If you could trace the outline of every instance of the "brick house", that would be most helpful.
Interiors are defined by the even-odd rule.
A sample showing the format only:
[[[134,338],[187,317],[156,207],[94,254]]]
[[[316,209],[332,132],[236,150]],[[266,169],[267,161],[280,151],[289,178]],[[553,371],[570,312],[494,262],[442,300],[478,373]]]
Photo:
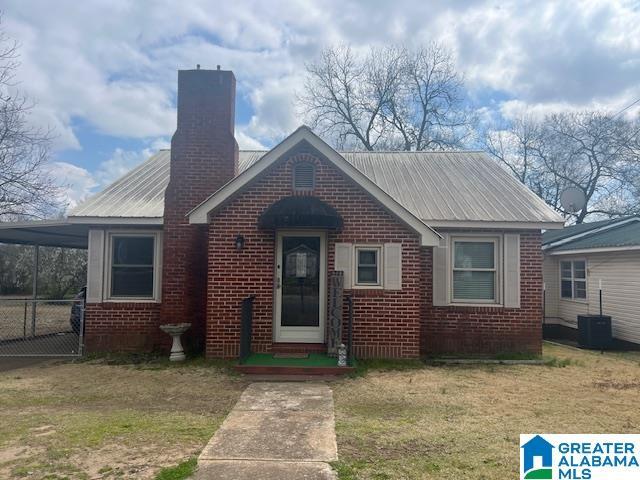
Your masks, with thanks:
[[[241,305],[244,298],[253,297],[252,349],[257,352],[287,351],[325,351],[328,338],[330,280],[335,272],[342,272],[344,294],[352,299],[353,347],[356,357],[414,358],[422,354],[493,354],[499,352],[541,352],[542,296],[541,230],[562,227],[563,220],[532,193],[481,152],[337,152],[303,125],[269,151],[240,151],[234,138],[235,77],[231,71],[197,69],[178,72],[178,123],[169,151],[162,151],[72,211],[60,226],[85,230],[89,257],[84,340],[89,351],[146,351],[167,347],[167,337],[157,328],[165,323],[191,322],[187,340],[192,348],[203,348],[208,357],[236,358],[239,354]]]

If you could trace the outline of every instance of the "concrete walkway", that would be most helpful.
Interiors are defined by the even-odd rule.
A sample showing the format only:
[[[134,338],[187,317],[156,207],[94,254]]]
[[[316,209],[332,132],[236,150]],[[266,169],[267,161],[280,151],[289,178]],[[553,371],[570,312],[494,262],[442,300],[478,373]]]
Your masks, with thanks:
[[[323,480],[337,478],[327,462],[337,460],[337,449],[334,426],[334,415],[332,391],[327,385],[319,383],[253,383],[248,387],[200,456],[198,462],[198,469],[194,478],[198,480],[221,479],[290,479]]]

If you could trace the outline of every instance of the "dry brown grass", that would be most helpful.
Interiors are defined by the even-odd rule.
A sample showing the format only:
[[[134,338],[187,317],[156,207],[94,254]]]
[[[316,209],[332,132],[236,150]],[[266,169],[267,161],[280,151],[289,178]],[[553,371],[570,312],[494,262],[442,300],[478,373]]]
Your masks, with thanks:
[[[234,404],[245,385],[244,381],[227,373],[224,369],[204,363],[176,366],[148,364],[139,366],[107,365],[103,360],[84,363],[57,363],[0,373],[0,478],[60,479],[116,478],[137,479],[152,478],[162,467],[174,465],[196,454],[206,443]]]
[[[637,433],[640,423],[640,354],[600,354],[545,344],[544,352],[549,364],[545,366],[446,366],[394,372],[374,372],[362,378],[340,381],[334,386],[338,443],[340,460],[336,465],[343,479],[457,479],[469,477],[491,480],[518,477],[519,433]]]
[[[600,354],[547,345],[544,353],[550,361],[547,366],[461,366],[427,367],[396,372],[372,371],[365,377],[333,381],[340,461],[336,465],[342,479],[461,479],[471,475],[477,479],[515,478],[518,467],[518,437],[519,433],[546,432],[636,433],[640,425],[640,354]],[[178,366],[144,364],[139,366],[111,365],[99,361],[80,363],[57,363],[0,373],[0,478],[60,479],[114,478],[152,478],[161,467],[174,465],[196,454],[208,441],[239,396],[247,382],[217,366],[201,362]]]

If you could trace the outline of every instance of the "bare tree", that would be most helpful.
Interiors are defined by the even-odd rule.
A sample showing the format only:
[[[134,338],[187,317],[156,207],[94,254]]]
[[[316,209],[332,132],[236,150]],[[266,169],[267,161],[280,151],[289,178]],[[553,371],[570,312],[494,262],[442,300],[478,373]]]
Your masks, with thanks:
[[[549,115],[541,120],[525,117],[513,121],[504,128],[490,130],[484,134],[485,149],[515,175],[520,181],[528,186],[556,210],[576,223],[582,223],[589,216],[612,217],[640,213],[640,152],[639,146],[640,122],[618,118],[606,112],[587,111],[576,113],[565,113]],[[579,213],[566,212],[560,204],[560,194],[566,187],[575,187],[583,191],[587,200],[585,207]]]
[[[18,44],[0,30],[0,220],[11,220],[16,218],[48,216],[56,210],[58,190],[47,168],[52,132],[32,126],[29,122],[29,114],[34,105],[17,90],[14,80],[16,71],[19,66],[18,57]]]
[[[46,298],[57,299],[67,298],[76,293],[86,282],[86,272],[87,254],[86,250],[55,247],[40,247],[39,269],[38,276],[38,295]],[[31,295],[34,254],[32,246],[0,244],[0,295]]]
[[[405,150],[448,149],[461,146],[472,131],[473,117],[466,107],[462,76],[457,73],[450,52],[440,44],[434,43],[416,50],[395,46],[371,49],[365,54],[357,54],[348,46],[331,47],[323,51],[318,61],[307,65],[307,76],[304,93],[299,100],[313,127],[341,148],[351,148]]]

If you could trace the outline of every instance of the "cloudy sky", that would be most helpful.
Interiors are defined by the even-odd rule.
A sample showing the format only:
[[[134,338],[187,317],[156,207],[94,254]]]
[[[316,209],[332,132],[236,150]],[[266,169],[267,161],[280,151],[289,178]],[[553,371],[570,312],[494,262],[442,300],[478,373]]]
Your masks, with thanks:
[[[176,71],[200,64],[206,69],[218,65],[234,71],[238,82],[236,136],[242,149],[268,147],[302,123],[294,103],[294,93],[301,88],[305,62],[312,60],[323,46],[345,42],[357,47],[395,43],[416,45],[437,39],[455,52],[458,69],[464,74],[470,100],[476,109],[507,117],[525,109],[535,112],[598,107],[617,111],[640,97],[640,1],[578,1],[364,0],[218,1],[61,0],[3,0],[3,30],[21,43],[20,88],[37,102],[32,121],[55,128],[56,142],[52,168],[67,189],[71,205],[113,180],[168,143],[175,126]]]

